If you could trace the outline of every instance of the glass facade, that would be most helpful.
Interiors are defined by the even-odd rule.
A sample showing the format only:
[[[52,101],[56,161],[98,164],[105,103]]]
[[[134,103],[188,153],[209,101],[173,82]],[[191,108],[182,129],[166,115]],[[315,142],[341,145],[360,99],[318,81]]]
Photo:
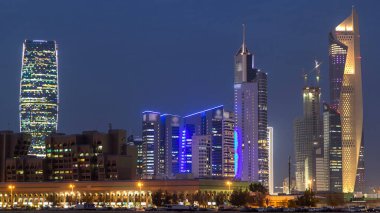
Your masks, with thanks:
[[[28,154],[35,155],[39,157],[45,157],[45,138],[50,134],[57,131],[58,119],[58,104],[59,100],[58,77],[58,55],[56,41],[32,40],[26,40],[23,45],[23,52],[21,76],[20,89],[20,103],[19,107],[20,117],[20,132],[30,133],[32,136],[32,144]]]
[[[211,157],[210,161],[211,167],[211,176],[216,177],[233,177],[234,171],[234,165],[233,126],[233,118],[231,113],[224,111],[224,106],[219,106],[192,114],[184,117],[184,121],[182,133],[180,164],[180,173],[192,173],[192,147],[193,137],[198,136],[210,136],[211,140]]]

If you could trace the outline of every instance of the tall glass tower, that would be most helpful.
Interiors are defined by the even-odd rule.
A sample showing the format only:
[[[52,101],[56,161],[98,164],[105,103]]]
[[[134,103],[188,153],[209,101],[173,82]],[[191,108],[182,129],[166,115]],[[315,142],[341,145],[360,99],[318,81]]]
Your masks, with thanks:
[[[23,51],[21,77],[20,88],[20,101],[19,105],[20,127],[20,132],[30,133],[32,136],[32,144],[28,154],[40,157],[45,157],[45,137],[51,133],[57,131],[58,119],[58,106],[59,98],[58,75],[58,56],[57,45],[55,41],[35,40],[26,40],[23,45]]]
[[[329,56],[330,86],[331,101],[332,107],[340,113],[342,129],[342,162],[343,192],[348,193],[354,192],[360,152],[362,146],[363,130],[363,111],[362,88],[361,67],[360,40],[358,15],[353,7],[351,15],[338,25],[330,34]]]
[[[245,27],[243,27],[243,42],[241,47],[235,56],[234,84],[235,134],[235,167],[236,178],[245,181],[257,181],[262,183],[265,187],[269,187],[269,147],[267,133],[267,74],[254,67],[253,56],[249,51],[245,42]]]

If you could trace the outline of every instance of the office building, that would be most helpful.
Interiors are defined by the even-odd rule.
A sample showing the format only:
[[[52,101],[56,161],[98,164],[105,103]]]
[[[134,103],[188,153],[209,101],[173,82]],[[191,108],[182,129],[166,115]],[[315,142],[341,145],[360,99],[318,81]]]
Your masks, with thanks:
[[[42,159],[38,158],[34,156],[27,156],[31,143],[32,139],[31,135],[26,133],[15,133],[11,131],[0,131],[0,182],[24,181],[26,182],[30,181],[34,181],[38,182],[43,180],[43,168]]]
[[[141,179],[142,178],[143,170],[143,145],[142,138],[140,137],[135,137],[134,135],[130,135],[127,139],[127,143],[129,146],[133,146],[136,148],[137,152],[136,170],[136,177],[137,179]]]
[[[192,164],[193,160],[192,153],[192,142],[193,136],[211,136],[211,149],[212,147],[211,160],[212,164],[211,169],[211,173],[213,177],[233,177],[234,171],[234,149],[233,134],[234,126],[233,113],[226,111],[222,105],[194,113],[183,117],[183,125],[181,138],[180,161],[180,173],[192,173]]]
[[[192,173],[194,178],[208,178],[212,177],[212,137],[209,135],[202,135],[196,136],[195,134],[192,138]]]
[[[243,44],[235,56],[234,104],[235,112],[235,150],[236,154],[235,165],[236,178],[245,181],[256,181],[261,182],[264,186],[268,187],[269,175],[268,154],[267,125],[267,74],[257,69],[254,69],[253,55],[249,52],[245,42],[245,29],[244,27],[243,38]]]
[[[68,135],[60,134],[52,134],[46,138],[46,157],[45,162],[46,166],[45,170],[45,179],[51,181],[88,181],[121,180],[128,180],[136,178],[136,172],[137,150],[132,146],[126,145],[126,130],[115,130],[111,129],[106,133],[102,133],[95,131],[86,131],[81,134]]]
[[[32,144],[28,154],[40,157],[45,157],[45,137],[57,131],[58,121],[58,102],[59,98],[58,89],[58,55],[57,46],[55,41],[34,40],[26,40],[23,45],[23,52],[21,76],[20,87],[20,101],[19,105],[20,127],[20,131],[24,133],[30,133],[32,136]]]
[[[318,190],[316,182],[321,181],[317,179],[317,167],[323,166],[323,157],[322,129],[321,111],[320,107],[321,89],[317,87],[304,86],[303,91],[303,116],[295,120],[294,125],[294,135],[295,149],[296,167],[295,171],[296,183],[296,191],[304,191],[311,188],[314,190]],[[322,158],[322,165],[320,161],[318,161]]]
[[[359,165],[360,151],[362,146],[363,132],[363,110],[362,87],[361,65],[360,42],[360,38],[358,16],[354,7],[351,15],[338,25],[329,35],[329,61],[330,83],[330,98],[331,106],[340,113],[342,130],[342,162],[343,192],[348,193],[354,192]]]
[[[269,148],[268,159],[269,175],[268,188],[269,194],[273,195],[274,193],[274,145],[273,140],[274,140],[273,136],[274,132],[273,131],[273,127],[268,127],[268,144]]]
[[[160,148],[159,143],[160,145],[160,112],[147,111],[143,112],[142,131],[143,165],[143,170],[142,179],[151,179],[155,178],[155,176],[159,174],[159,169],[163,170],[164,164],[163,162],[159,162],[159,155],[158,155]]]
[[[155,179],[172,178],[179,173],[179,158],[180,132],[180,125],[181,119],[179,115],[166,114],[162,114],[158,112],[146,111],[143,114],[142,144],[143,156],[143,172],[142,179]]]
[[[179,155],[180,133],[180,116],[176,115],[166,114],[162,114],[160,120],[161,118],[160,133],[160,147],[159,160],[164,167],[160,172],[164,177],[171,178],[175,176],[175,175],[179,173]]]
[[[341,124],[340,115],[338,111],[327,104],[323,104],[323,135],[326,160],[325,168],[329,170],[327,178],[329,181],[326,185],[329,189],[330,192],[334,192],[341,193],[342,191],[342,143]]]

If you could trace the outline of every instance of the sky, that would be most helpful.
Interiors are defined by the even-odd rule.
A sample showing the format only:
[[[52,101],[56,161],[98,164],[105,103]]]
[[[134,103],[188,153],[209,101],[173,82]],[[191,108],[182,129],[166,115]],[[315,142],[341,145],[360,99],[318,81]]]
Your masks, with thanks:
[[[380,129],[380,101],[377,97],[380,61],[378,55],[380,27],[380,1],[374,0],[363,1],[359,0],[334,1],[328,0],[254,0],[241,0],[237,1],[209,0],[202,1],[190,0],[179,1],[169,0],[141,0],[135,1],[113,0],[94,1],[40,0],[2,0],[0,6],[0,129],[10,129],[15,131],[19,129],[18,109],[19,87],[23,40],[28,39],[56,40],[59,46],[59,88],[60,92],[59,131],[69,134],[90,130],[107,131],[109,122],[115,128],[126,129],[129,134],[141,135],[141,111],[148,110],[184,115],[222,104],[231,110],[233,103],[233,59],[242,42],[242,24],[246,23],[248,48],[255,56],[255,66],[268,73],[268,107],[269,125],[274,127],[275,183],[280,186],[287,173],[287,157],[294,154],[293,137],[293,120],[302,113],[301,90],[303,85],[302,70],[311,70],[315,59],[322,61],[321,72],[322,99],[328,102],[328,33],[351,13],[352,4],[356,7],[359,16],[361,45],[364,106],[364,131],[367,186],[379,185],[380,170],[377,164],[379,147],[377,133]]]

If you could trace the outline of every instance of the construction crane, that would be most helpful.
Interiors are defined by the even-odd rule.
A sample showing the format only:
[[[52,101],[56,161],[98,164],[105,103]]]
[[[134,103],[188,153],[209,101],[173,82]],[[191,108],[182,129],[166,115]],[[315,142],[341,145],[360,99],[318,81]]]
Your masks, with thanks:
[[[311,73],[315,73],[316,77],[316,82],[318,87],[319,86],[320,74],[320,67],[322,63],[323,62],[320,62],[316,60],[314,60],[315,64],[314,68],[309,71],[305,73],[304,74],[305,87],[307,85],[308,75],[313,74]]]

